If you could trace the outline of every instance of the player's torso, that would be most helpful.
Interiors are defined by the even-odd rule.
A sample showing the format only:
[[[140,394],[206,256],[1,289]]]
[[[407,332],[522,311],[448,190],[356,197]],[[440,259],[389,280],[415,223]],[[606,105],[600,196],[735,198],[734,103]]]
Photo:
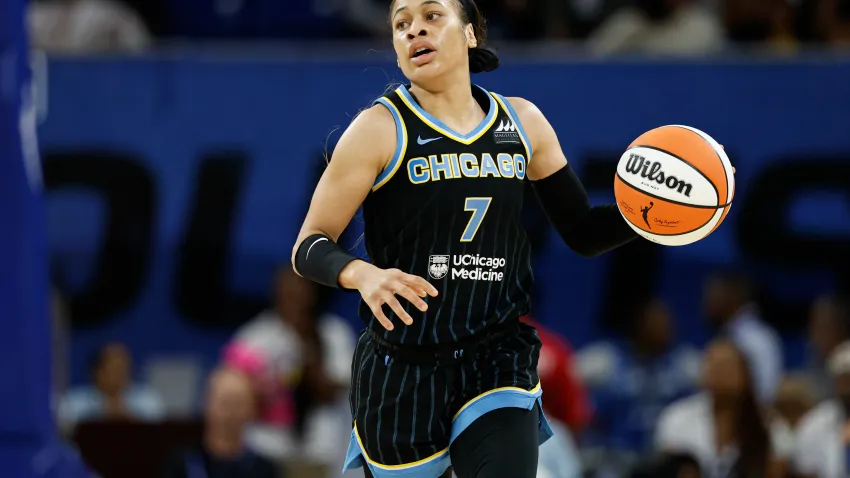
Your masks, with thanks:
[[[473,86],[474,94],[488,115],[476,129],[465,135],[456,133],[419,108],[413,97],[402,87],[380,100],[396,116],[399,148],[397,156],[379,178],[363,205],[367,250],[374,264],[382,268],[395,268],[425,278],[435,285],[440,295],[429,300],[429,310],[424,314],[412,307],[406,307],[416,323],[411,327],[402,326],[385,336],[390,341],[422,344],[453,341],[478,332],[486,326],[525,312],[528,306],[528,292],[531,285],[530,246],[521,222],[525,175],[530,153],[520,126],[503,98]],[[361,303],[361,315],[377,331],[384,333],[365,305]]]

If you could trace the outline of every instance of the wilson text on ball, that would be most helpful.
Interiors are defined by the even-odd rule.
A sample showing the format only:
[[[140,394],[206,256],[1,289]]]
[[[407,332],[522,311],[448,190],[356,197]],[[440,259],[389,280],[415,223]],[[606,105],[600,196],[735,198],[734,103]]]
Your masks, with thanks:
[[[692,184],[683,181],[672,175],[666,175],[662,168],[661,163],[648,160],[644,157],[636,154],[630,154],[626,167],[627,172],[658,183],[689,197],[692,189]]]

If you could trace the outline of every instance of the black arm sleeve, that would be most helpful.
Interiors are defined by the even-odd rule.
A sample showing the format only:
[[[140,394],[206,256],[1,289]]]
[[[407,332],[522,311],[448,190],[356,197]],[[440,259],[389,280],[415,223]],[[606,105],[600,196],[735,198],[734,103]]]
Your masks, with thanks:
[[[546,178],[531,182],[536,194],[549,219],[567,246],[584,257],[594,257],[629,242],[638,236],[625,221],[615,204],[591,207],[585,189],[570,166],[566,166]]]
[[[303,277],[329,287],[339,288],[338,277],[342,269],[349,263],[357,259],[346,252],[336,243],[327,236],[320,234],[315,234],[306,238],[299,246],[295,256],[294,266],[297,273]]]

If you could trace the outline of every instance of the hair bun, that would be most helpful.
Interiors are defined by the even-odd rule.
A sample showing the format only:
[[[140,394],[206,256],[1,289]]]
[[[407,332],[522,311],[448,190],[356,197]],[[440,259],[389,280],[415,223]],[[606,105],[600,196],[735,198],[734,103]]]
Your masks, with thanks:
[[[487,48],[477,48],[469,48],[469,64],[471,73],[481,73],[493,71],[498,68],[500,64],[499,59],[495,51]]]

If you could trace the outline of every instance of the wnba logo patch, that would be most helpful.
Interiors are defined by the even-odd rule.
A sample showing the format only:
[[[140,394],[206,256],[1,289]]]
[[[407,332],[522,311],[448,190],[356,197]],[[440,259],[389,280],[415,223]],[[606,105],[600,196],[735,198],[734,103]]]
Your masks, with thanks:
[[[431,255],[429,258],[428,272],[430,277],[434,279],[442,279],[448,274],[449,268],[449,263],[450,255]]]
[[[521,144],[520,136],[514,123],[514,122],[507,118],[503,118],[494,132],[494,141],[498,144],[507,144],[505,143],[517,144]]]

